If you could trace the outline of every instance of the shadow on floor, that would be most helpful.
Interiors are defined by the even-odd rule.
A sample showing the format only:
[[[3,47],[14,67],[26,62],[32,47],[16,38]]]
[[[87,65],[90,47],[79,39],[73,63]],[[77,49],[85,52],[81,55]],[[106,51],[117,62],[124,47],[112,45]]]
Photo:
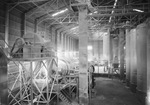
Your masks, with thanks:
[[[98,77],[100,78],[96,78],[96,85],[95,89],[96,93],[92,98],[91,101],[91,105],[142,105],[136,97],[136,95],[130,91],[131,90],[124,85],[126,84],[123,84],[120,80],[114,79],[113,80],[108,78],[104,78]]]

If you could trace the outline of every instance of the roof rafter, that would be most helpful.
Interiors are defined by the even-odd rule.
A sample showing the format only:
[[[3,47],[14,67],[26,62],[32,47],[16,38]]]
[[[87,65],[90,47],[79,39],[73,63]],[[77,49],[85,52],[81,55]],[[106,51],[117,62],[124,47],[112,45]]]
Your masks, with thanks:
[[[23,4],[27,3],[38,2],[47,1],[49,0],[23,0],[25,1],[21,1],[10,3],[7,4],[18,4],[16,3]]]
[[[31,16],[32,14],[34,14],[34,13],[38,13],[39,11],[42,11],[45,12],[46,11],[46,7],[49,3],[51,6],[56,0],[51,0],[41,5],[40,5],[38,7],[34,8],[26,13],[26,16]],[[34,3],[32,2],[32,3]],[[45,8],[45,9],[44,9]],[[44,10],[45,10],[45,11]]]

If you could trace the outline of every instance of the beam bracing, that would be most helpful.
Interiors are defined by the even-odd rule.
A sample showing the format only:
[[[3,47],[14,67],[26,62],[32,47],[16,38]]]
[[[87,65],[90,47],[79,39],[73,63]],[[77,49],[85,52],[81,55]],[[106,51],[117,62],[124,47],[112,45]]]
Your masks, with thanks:
[[[26,13],[27,17],[29,17],[35,13],[39,13],[37,12],[41,11],[45,12],[45,8],[44,10],[41,9],[47,6],[48,4],[52,5],[56,0],[51,0],[47,2],[35,8],[34,8]],[[33,1],[32,3],[34,3]]]
[[[82,5],[84,6],[79,7],[79,103],[84,105],[88,105],[89,101],[88,96],[89,98],[88,93],[88,54],[87,50],[88,40],[88,21],[86,17],[86,16],[88,12],[87,8],[85,7],[87,6]]]
[[[125,41],[124,37],[125,39],[124,34],[124,29],[120,28],[119,33],[119,56],[120,70],[120,79],[123,80],[124,78],[124,39]]]
[[[5,15],[5,40],[6,44],[5,42],[5,48],[9,47],[8,46],[7,44],[9,44],[9,40],[8,42],[9,36],[9,5],[6,5],[6,9],[5,12],[6,10]]]

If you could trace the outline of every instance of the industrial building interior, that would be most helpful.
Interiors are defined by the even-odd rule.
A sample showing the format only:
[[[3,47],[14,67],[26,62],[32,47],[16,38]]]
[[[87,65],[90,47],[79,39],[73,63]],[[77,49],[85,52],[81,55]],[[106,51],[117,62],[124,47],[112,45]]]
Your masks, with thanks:
[[[150,0],[0,0],[0,105],[150,105],[150,17]]]

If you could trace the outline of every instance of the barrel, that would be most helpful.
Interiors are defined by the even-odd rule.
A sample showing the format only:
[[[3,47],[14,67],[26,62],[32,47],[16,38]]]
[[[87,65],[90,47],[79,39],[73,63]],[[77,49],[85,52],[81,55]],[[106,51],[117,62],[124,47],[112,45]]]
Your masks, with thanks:
[[[126,58],[125,56],[126,60],[126,84],[129,88],[130,84],[129,86],[130,82],[130,30],[128,29],[126,29]]]
[[[142,102],[145,102],[145,98],[147,90],[147,41],[148,27],[146,23],[141,23],[143,24],[138,25],[136,29],[137,33],[137,50],[136,48],[137,54],[137,93]]]
[[[137,63],[136,48],[136,29],[132,29],[131,31],[130,29],[130,59],[131,57],[130,62],[130,87],[131,91],[135,93],[136,92],[137,80]]]

